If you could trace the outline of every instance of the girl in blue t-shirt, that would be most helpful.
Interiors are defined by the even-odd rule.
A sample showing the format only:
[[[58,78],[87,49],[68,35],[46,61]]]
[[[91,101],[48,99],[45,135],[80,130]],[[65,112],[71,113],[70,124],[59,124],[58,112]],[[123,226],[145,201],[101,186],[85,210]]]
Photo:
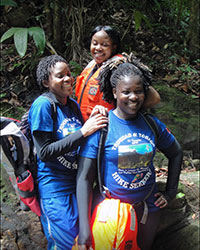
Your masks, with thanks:
[[[75,192],[76,192],[77,157],[79,149],[85,138],[106,125],[107,119],[103,110],[95,110],[87,121],[83,124],[82,116],[77,102],[71,98],[73,79],[66,60],[60,56],[54,55],[43,58],[39,63],[37,69],[37,79],[38,83],[47,89],[49,93],[39,96],[33,103],[29,112],[29,122],[38,159],[38,166],[37,173],[38,187],[41,211],[41,221],[45,235],[48,241],[48,249],[71,250],[78,232],[78,212]],[[52,114],[52,107],[50,99],[56,104],[56,119],[54,120]]]
[[[106,101],[115,102],[116,108],[109,112],[109,126],[104,148],[104,154],[101,160],[101,169],[103,174],[102,178],[107,196],[95,209],[92,219],[90,218],[91,210],[92,189],[95,178],[100,131],[97,131],[88,138],[85,144],[81,149],[77,179],[77,196],[79,211],[79,237],[78,242],[81,250],[85,250],[91,247],[96,250],[123,249],[140,250],[150,250],[154,239],[160,216],[160,209],[164,208],[170,200],[174,198],[176,194],[181,166],[182,160],[182,151],[180,146],[175,138],[161,121],[154,116],[150,116],[156,122],[159,132],[159,136],[157,142],[154,134],[141,113],[142,108],[151,80],[151,74],[149,69],[139,61],[131,54],[115,62],[109,61],[105,63],[100,74],[99,79],[100,88]],[[153,163],[153,159],[155,155],[156,148],[163,152],[169,161],[168,168],[168,177],[165,192],[158,192],[155,182],[155,171]],[[136,219],[136,225],[132,222]],[[136,212],[134,217],[133,209]]]

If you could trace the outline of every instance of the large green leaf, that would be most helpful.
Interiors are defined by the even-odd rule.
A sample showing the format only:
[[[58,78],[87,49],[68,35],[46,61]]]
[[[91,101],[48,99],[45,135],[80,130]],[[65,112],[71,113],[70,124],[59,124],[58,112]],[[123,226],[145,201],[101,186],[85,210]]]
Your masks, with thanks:
[[[28,29],[29,34],[32,36],[33,36],[33,38],[37,48],[38,48],[40,53],[42,53],[44,50],[46,41],[45,39],[45,35],[44,30],[39,27],[32,27]]]
[[[0,42],[2,42],[11,37],[12,35],[13,37],[13,34],[20,28],[11,28],[3,34],[0,40]]]
[[[21,56],[19,57],[23,57],[25,55],[27,48],[27,43],[28,33],[28,29],[26,28],[19,28],[14,34],[14,40],[15,46],[19,55]]]
[[[15,1],[11,0],[1,0],[0,2],[0,6],[8,6],[17,7],[17,3]]]

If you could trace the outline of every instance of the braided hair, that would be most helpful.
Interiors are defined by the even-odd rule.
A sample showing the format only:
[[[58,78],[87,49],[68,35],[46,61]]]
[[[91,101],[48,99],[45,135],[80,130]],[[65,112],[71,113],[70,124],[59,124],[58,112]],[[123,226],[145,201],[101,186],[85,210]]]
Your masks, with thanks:
[[[51,56],[47,56],[43,58],[42,58],[37,67],[36,74],[37,79],[37,83],[38,83],[40,87],[43,87],[43,81],[48,81],[49,76],[52,70],[51,68],[58,62],[63,62],[67,64],[68,64],[66,60],[62,57],[58,55],[49,55]]]
[[[103,63],[100,73],[98,77],[100,87],[100,91],[103,92],[103,98],[106,102],[111,103],[116,101],[114,98],[112,89],[115,88],[119,81],[120,80],[126,76],[134,75],[135,76],[140,76],[141,79],[144,87],[145,97],[152,80],[152,76],[151,71],[147,66],[140,62],[140,60],[135,57],[132,53],[129,55],[125,53],[122,53],[123,57],[121,58],[112,58]]]

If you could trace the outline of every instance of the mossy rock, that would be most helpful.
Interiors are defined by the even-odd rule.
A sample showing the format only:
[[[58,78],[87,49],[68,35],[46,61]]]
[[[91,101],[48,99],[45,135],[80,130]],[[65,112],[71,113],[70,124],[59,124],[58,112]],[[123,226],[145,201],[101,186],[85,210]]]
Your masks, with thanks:
[[[180,143],[184,150],[192,150],[194,155],[199,156],[199,138],[198,134],[199,114],[199,99],[193,99],[189,96],[177,89],[172,87],[167,86],[165,82],[160,82],[153,86],[160,92],[161,102],[154,107],[150,112],[158,117],[162,121],[163,121],[176,137]]]
[[[167,231],[163,232],[157,236],[152,250],[199,250],[200,243],[199,240],[199,221],[197,220],[193,220],[188,222],[188,224],[184,226],[182,222],[182,226],[181,223],[179,228],[177,227]]]

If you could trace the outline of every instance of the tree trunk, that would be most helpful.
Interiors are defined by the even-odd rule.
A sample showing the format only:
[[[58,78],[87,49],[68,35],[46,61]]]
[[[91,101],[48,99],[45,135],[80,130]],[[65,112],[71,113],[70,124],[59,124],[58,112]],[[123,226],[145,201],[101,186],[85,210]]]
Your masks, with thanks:
[[[44,11],[45,15],[46,29],[46,36],[48,39],[49,40],[53,39],[52,38],[52,15],[50,7],[50,0],[45,0],[44,3]]]
[[[62,20],[61,9],[61,5],[59,0],[55,0],[54,3],[54,7],[53,24],[53,43],[57,51],[62,52],[63,46],[61,37],[62,31]]]
[[[199,58],[199,48],[200,50],[199,41],[199,1],[193,0],[191,0],[190,20],[188,31],[186,35],[186,40],[188,47],[188,49],[192,52],[190,58],[191,61]]]

